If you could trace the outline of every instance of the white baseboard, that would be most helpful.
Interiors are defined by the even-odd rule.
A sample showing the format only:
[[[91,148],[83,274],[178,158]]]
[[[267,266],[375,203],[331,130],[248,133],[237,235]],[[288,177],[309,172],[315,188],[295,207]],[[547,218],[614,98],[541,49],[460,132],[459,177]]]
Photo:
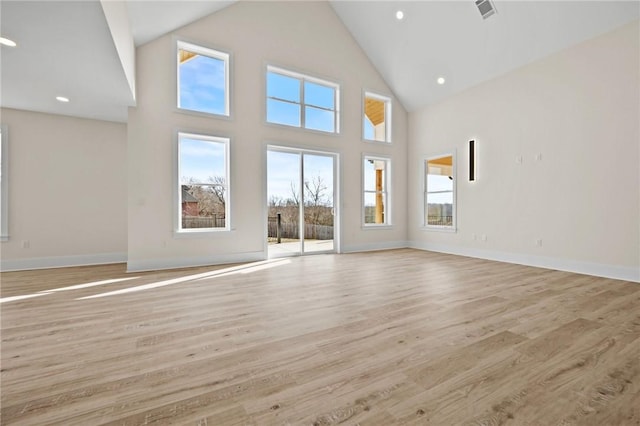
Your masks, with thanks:
[[[358,252],[375,251],[393,249],[405,248],[409,247],[408,241],[392,241],[390,242],[383,242],[362,244],[348,245],[343,245],[341,253],[351,253]]]
[[[127,253],[103,253],[101,254],[65,256],[43,257],[36,258],[14,259],[2,259],[0,263],[0,268],[1,272],[28,270],[82,266],[105,264],[122,263],[127,261]]]
[[[347,245],[343,246],[343,253],[385,250],[410,247],[417,249],[484,259],[584,274],[628,281],[640,282],[640,268],[627,267],[523,254],[479,249],[426,242],[406,241],[394,241],[392,242]],[[1,272],[94,265],[127,262],[127,254],[123,253],[105,253],[88,255],[64,256],[18,259],[1,259],[0,268]],[[134,272],[235,263],[249,262],[265,260],[268,256],[262,251],[235,254],[186,258],[153,259],[133,261],[127,263],[127,271]]]
[[[603,277],[628,281],[640,282],[640,268],[628,267],[595,263],[533,255],[487,250],[433,243],[410,241],[408,247],[424,250],[471,257],[543,268]]]
[[[127,264],[127,272],[138,272],[191,267],[196,267],[235,263],[252,262],[266,260],[266,255],[262,250],[255,252],[250,252],[209,256],[171,258],[161,259],[129,260]]]

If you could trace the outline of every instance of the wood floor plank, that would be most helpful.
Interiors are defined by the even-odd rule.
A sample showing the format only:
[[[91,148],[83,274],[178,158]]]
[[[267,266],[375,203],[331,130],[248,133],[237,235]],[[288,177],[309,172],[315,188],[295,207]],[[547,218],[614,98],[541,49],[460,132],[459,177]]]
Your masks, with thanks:
[[[634,424],[621,421],[620,409],[626,406],[626,412],[633,411],[632,401],[635,390],[628,385],[637,375],[638,354],[640,350],[638,336],[610,336],[616,331],[602,327],[590,334],[588,338],[582,339],[563,352],[557,352],[550,358],[545,360],[525,359],[518,367],[524,371],[518,378],[514,374],[517,370],[506,366],[504,371],[496,373],[493,378],[498,379],[494,392],[485,389],[492,398],[491,408],[470,420],[467,424],[500,424],[511,420],[524,424],[546,425],[551,424]],[[611,417],[610,422],[598,423],[594,415],[601,410],[609,414],[601,418]],[[544,365],[546,369],[534,368],[535,365]],[[632,390],[624,395],[625,389]],[[594,408],[594,395],[597,401]],[[529,366],[525,370],[519,367]],[[546,407],[542,412],[540,406]]]
[[[479,341],[445,356],[428,361],[411,368],[404,370],[405,374],[412,380],[421,385],[426,389],[433,387],[450,379],[456,375],[473,368],[484,358],[496,356],[496,352],[504,352],[527,340],[525,337],[507,331],[503,331]]]
[[[640,425],[640,284],[410,249],[364,253],[311,256],[252,263],[128,274],[123,264],[1,273],[0,423],[4,425],[171,424],[214,425],[392,425],[515,424],[538,425]]]
[[[568,347],[575,344],[576,339],[582,338],[590,332],[603,326],[599,323],[581,318],[579,318],[561,326],[554,330],[544,334],[526,343],[518,346],[517,350],[530,356],[537,359],[543,360],[547,359],[564,350]]]

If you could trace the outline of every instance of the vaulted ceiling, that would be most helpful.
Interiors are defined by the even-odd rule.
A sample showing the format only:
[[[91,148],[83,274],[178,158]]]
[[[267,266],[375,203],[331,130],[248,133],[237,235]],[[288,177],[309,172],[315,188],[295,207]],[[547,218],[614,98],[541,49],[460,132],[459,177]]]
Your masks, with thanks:
[[[411,112],[487,80],[638,19],[640,15],[640,1],[495,1],[496,14],[485,20],[481,16],[473,0],[447,1],[330,1],[331,6],[404,106]],[[0,58],[1,82],[0,104],[5,107],[116,121],[126,121],[128,107],[135,103],[99,0],[70,1],[17,1],[3,0],[0,4],[0,27],[2,36],[15,40],[19,44],[15,48],[2,46]],[[130,31],[137,46],[230,5],[234,1],[194,1],[126,0]],[[72,102],[62,103],[55,100],[55,96],[67,96]],[[404,13],[402,21],[395,18],[398,10]],[[436,83],[441,76],[445,84]]]

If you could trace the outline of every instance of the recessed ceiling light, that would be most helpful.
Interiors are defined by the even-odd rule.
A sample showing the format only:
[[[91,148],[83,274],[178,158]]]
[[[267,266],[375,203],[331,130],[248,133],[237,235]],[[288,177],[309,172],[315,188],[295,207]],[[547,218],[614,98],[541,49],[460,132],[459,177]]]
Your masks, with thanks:
[[[61,96],[57,96],[56,99],[57,100],[60,102],[66,103],[69,102],[69,98],[68,98]]]
[[[445,82],[445,78],[443,77],[439,77],[437,78],[437,82],[439,85],[443,85]]]
[[[1,37],[0,38],[0,44],[11,47],[15,47],[18,45],[14,41],[7,38]]]
[[[404,12],[402,10],[398,10],[396,13],[396,17],[398,20],[402,20],[404,17]]]

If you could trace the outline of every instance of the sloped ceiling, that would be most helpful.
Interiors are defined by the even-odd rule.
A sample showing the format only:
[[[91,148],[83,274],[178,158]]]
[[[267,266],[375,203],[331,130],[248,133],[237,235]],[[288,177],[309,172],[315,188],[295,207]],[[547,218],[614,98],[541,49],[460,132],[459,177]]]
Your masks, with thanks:
[[[467,88],[637,19],[640,15],[640,3],[636,1],[494,1],[498,13],[486,20],[482,19],[473,0],[445,1],[330,1],[331,5],[395,94],[409,111],[416,110]],[[127,118],[127,108],[134,103],[106,22],[99,0],[67,1],[1,1],[0,6],[0,27],[2,35],[18,42],[17,48],[1,46],[1,81],[0,104],[5,107],[124,122]],[[134,44],[140,45],[234,3],[230,1],[194,1],[126,0]],[[59,95],[70,97],[71,102],[63,105],[54,99]],[[405,17],[401,22],[394,17],[397,10],[403,10]],[[436,84],[437,77],[445,77],[445,85]]]
[[[133,0],[128,0],[127,4],[132,31],[136,46],[144,44],[160,36],[233,4],[236,1],[225,1],[221,0],[211,1],[191,1],[187,0],[175,1]]]
[[[399,99],[410,112],[482,82],[638,19],[640,8],[639,1],[495,1],[496,14],[485,20],[480,14],[474,1],[331,1],[333,8]],[[404,11],[404,19],[400,21],[395,17],[398,10]],[[438,77],[445,78],[445,85],[437,84]]]
[[[114,121],[126,121],[127,109],[134,101],[105,18],[100,2],[95,0],[69,2],[47,1],[12,1],[2,0],[0,4],[0,30],[3,37],[8,37],[18,43],[17,47],[2,46],[0,51],[1,69],[1,82],[0,103],[4,107]],[[63,96],[70,99],[70,103],[59,103],[55,96]]]

